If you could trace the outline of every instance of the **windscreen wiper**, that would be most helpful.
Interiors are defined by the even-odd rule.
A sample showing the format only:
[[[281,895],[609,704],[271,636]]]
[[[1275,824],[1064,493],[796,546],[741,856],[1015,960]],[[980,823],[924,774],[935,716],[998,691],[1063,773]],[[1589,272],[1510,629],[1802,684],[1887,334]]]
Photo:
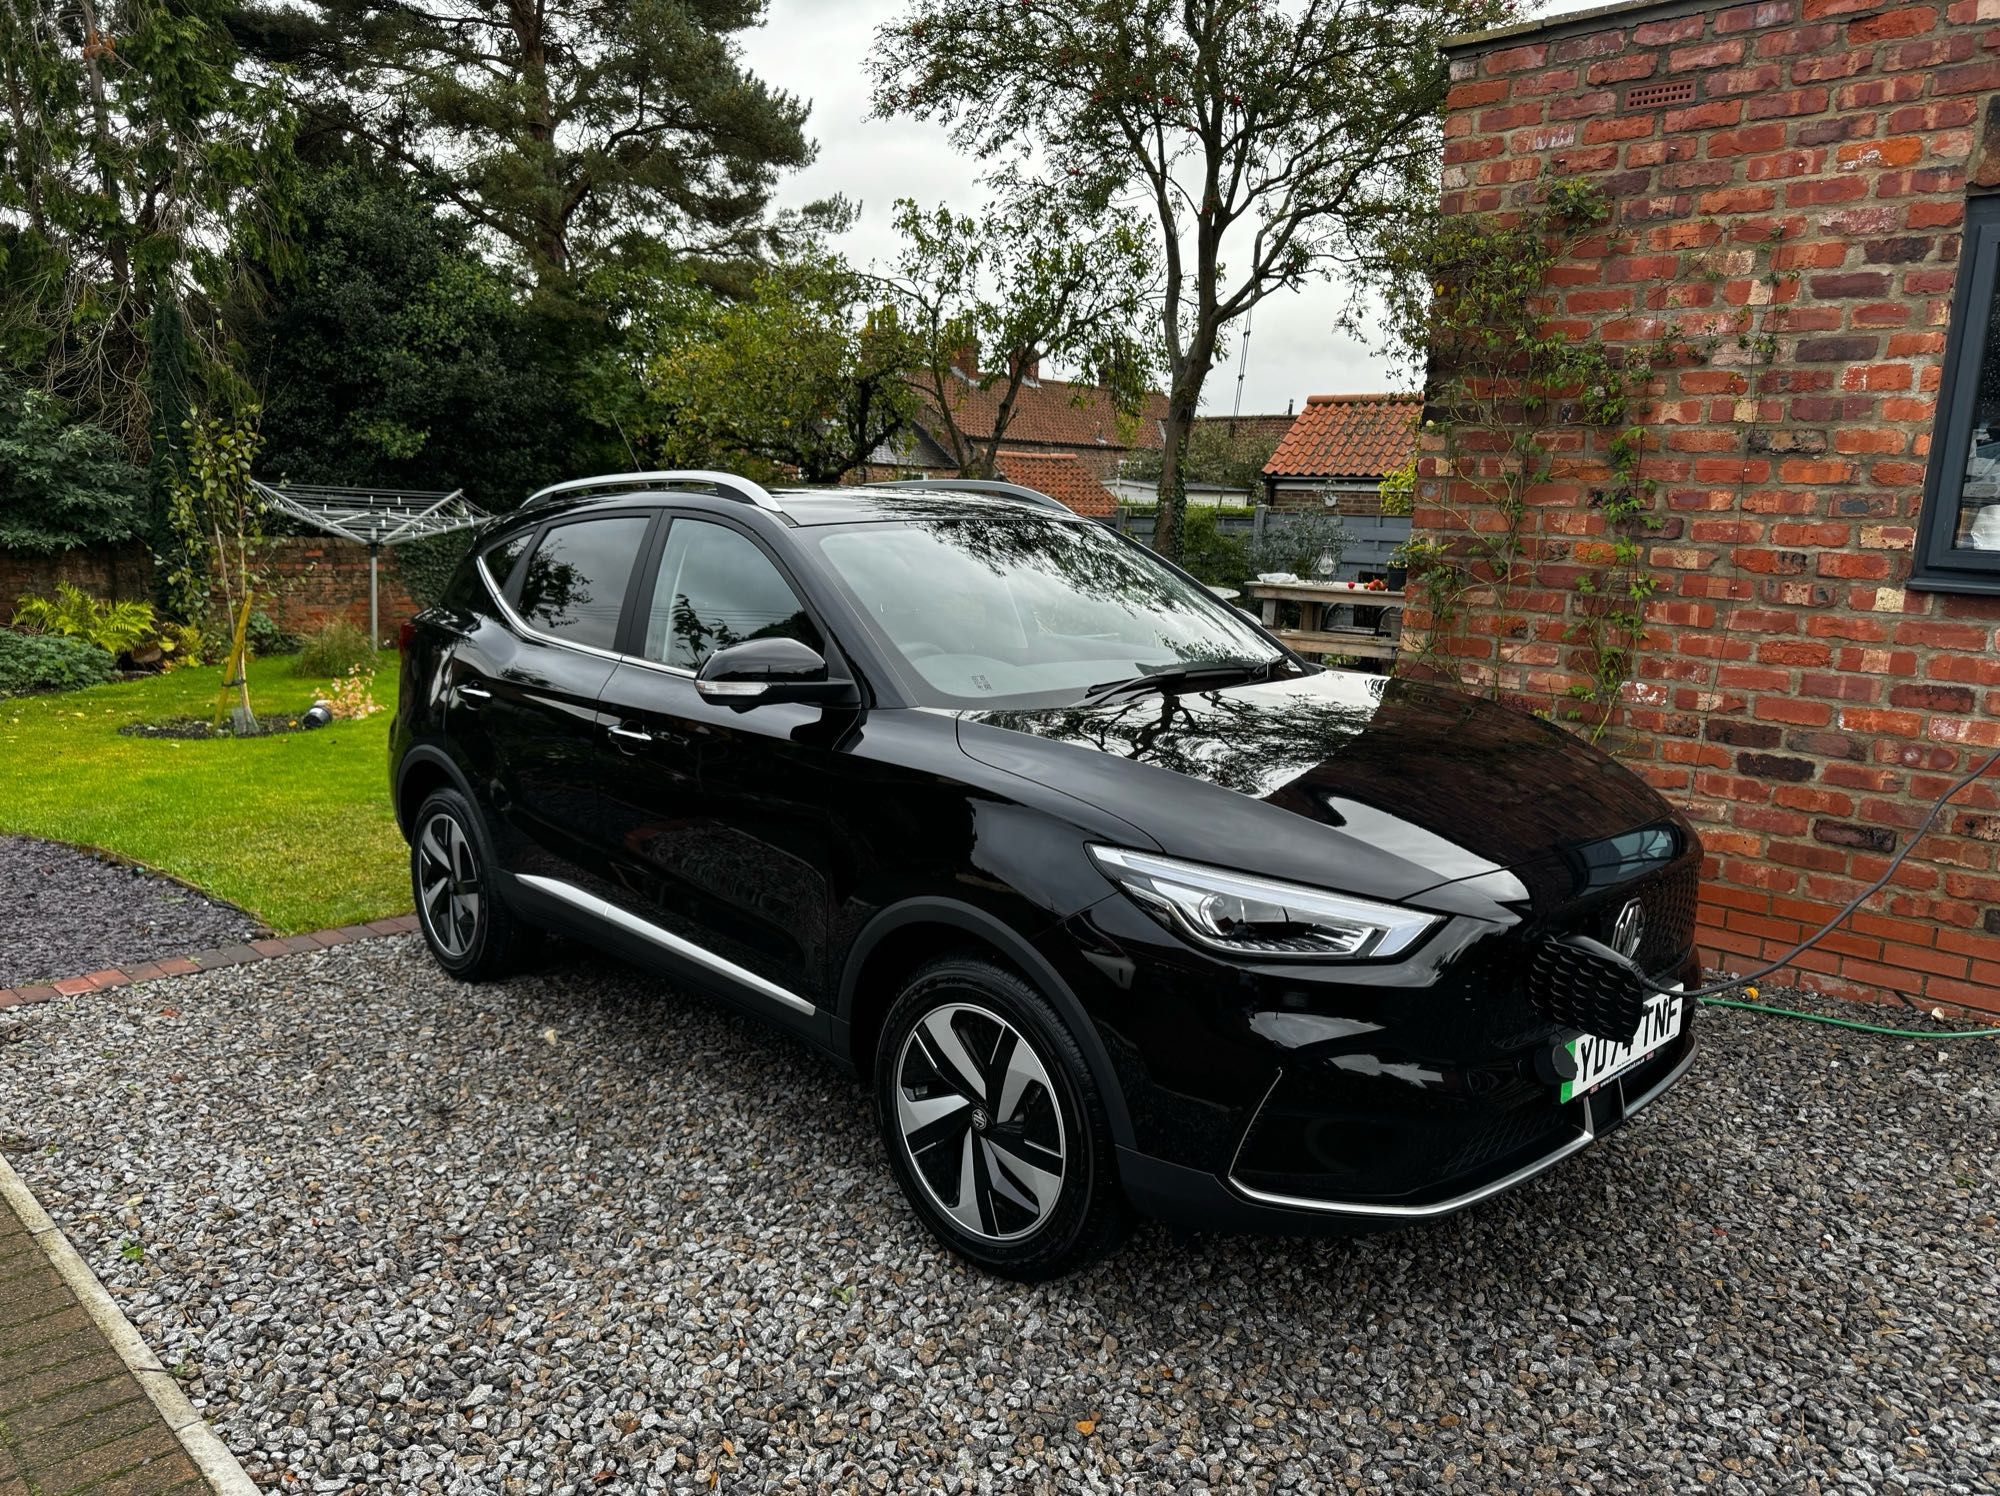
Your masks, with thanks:
[[[1235,683],[1269,679],[1273,670],[1284,662],[1281,655],[1267,660],[1200,660],[1179,662],[1150,670],[1136,676],[1091,685],[1086,689],[1084,699],[1093,703],[1153,691],[1168,693],[1189,687],[1198,682],[1204,685]]]

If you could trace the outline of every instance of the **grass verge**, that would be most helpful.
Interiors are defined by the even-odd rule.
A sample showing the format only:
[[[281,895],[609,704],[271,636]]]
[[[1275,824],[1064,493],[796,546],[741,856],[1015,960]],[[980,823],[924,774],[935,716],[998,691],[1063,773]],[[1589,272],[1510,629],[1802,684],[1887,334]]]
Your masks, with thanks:
[[[236,741],[138,738],[117,733],[127,723],[209,715],[219,686],[219,669],[201,667],[59,695],[0,699],[0,830],[97,847],[172,874],[243,908],[280,933],[295,933],[403,913],[410,907],[404,846],[394,823],[387,787],[387,732],[398,688],[398,660],[393,650],[382,654],[373,692],[383,712],[315,731]],[[254,661],[250,673],[252,701],[258,712],[299,713],[325,685],[292,674],[290,658]]]

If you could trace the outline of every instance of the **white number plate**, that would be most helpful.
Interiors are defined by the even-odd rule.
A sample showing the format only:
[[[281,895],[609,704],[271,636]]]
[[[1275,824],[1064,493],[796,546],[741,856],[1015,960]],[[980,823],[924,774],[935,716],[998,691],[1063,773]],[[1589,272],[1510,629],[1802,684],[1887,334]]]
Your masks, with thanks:
[[[1564,1103],[1585,1093],[1645,1059],[1678,1036],[1683,1028],[1685,1000],[1677,994],[1658,994],[1650,999],[1636,1037],[1629,1043],[1621,1043],[1593,1035],[1581,1035],[1566,1046],[1577,1063],[1577,1077],[1562,1084],[1561,1099]]]

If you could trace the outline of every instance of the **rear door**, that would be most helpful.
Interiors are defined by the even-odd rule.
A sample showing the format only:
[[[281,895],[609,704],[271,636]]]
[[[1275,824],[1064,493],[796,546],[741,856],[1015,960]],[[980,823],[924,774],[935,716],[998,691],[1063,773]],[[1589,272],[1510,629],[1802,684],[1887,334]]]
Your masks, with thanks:
[[[638,656],[618,665],[599,705],[608,725],[601,774],[617,895],[629,911],[696,951],[675,952],[740,987],[747,985],[717,961],[752,975],[773,1016],[801,1022],[823,994],[834,893],[853,854],[843,822],[856,797],[844,748],[859,717],[853,709],[779,703],[736,708],[704,701],[695,688],[695,671],[717,649],[749,639],[786,635],[829,655],[831,645],[794,585],[768,551],[747,532],[721,520],[683,515],[672,519],[634,625]]]
[[[556,875],[599,862],[601,798],[591,779],[601,726],[597,699],[616,666],[619,631],[654,518],[644,511],[560,518],[497,547],[482,559],[505,604],[506,620],[480,627],[453,652],[449,731],[475,778],[503,866],[513,871]]]

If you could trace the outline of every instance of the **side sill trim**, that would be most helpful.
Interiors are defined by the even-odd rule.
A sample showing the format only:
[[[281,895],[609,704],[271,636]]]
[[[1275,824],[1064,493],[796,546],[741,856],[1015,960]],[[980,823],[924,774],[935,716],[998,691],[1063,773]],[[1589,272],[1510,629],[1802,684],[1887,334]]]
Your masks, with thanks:
[[[736,983],[801,1014],[812,1016],[818,1011],[815,1005],[801,996],[621,908],[563,881],[533,874],[515,874],[517,882],[562,901],[624,931],[714,971]]]

